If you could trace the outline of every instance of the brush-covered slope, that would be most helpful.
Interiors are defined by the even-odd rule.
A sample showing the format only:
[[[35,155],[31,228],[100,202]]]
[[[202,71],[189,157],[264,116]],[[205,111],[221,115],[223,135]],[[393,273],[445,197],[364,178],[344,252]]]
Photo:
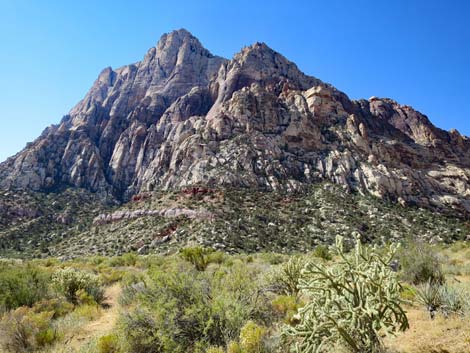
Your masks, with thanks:
[[[413,237],[432,242],[448,242],[465,239],[470,236],[470,225],[461,219],[444,215],[424,208],[406,207],[354,192],[347,193],[339,186],[328,182],[315,184],[300,192],[277,192],[255,191],[244,188],[233,189],[189,188],[176,191],[160,191],[135,195],[130,202],[120,206],[101,202],[95,195],[85,191],[69,190],[64,194],[24,193],[20,196],[7,193],[0,195],[0,205],[17,214],[15,224],[4,222],[10,216],[0,213],[0,256],[15,257],[32,257],[55,256],[74,257],[95,254],[112,255],[135,251],[142,254],[171,252],[188,245],[203,245],[232,253],[240,252],[274,251],[279,252],[310,251],[316,244],[330,244],[338,234],[343,235],[347,241],[352,241],[355,234],[360,234],[363,240],[381,243]],[[26,206],[23,210],[15,206],[22,202]]]

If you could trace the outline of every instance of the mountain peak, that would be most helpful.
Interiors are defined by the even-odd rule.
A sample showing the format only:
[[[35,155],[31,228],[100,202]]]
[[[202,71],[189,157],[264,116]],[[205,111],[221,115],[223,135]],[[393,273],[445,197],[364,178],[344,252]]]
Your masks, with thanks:
[[[367,191],[379,197],[413,203],[428,207],[450,208],[470,214],[468,195],[470,188],[470,142],[456,134],[437,129],[420,113],[390,100],[375,98],[353,101],[332,86],[305,74],[292,62],[261,41],[244,48],[229,61],[213,55],[187,30],[180,29],[163,35],[156,46],[150,49],[142,61],[113,70],[109,67],[103,71],[87,95],[70,113],[57,129],[51,129],[13,158],[0,165],[0,188],[45,191],[72,186],[112,195],[124,200],[139,192],[182,187],[199,184],[219,186],[241,186],[274,190],[294,190],[321,180],[331,180],[351,190]]]
[[[157,51],[161,52],[164,51],[168,51],[172,52],[177,51],[184,45],[189,45],[192,51],[201,53],[202,52],[206,55],[211,55],[209,51],[205,48],[203,46],[199,40],[186,29],[180,29],[167,33],[163,34],[160,38],[156,46]]]
[[[195,40],[199,42],[199,40],[187,30],[182,28],[183,29],[174,30],[170,32],[166,33],[163,34],[158,41],[157,48],[161,45],[166,45],[164,44],[168,41],[174,41],[181,42],[191,40]]]

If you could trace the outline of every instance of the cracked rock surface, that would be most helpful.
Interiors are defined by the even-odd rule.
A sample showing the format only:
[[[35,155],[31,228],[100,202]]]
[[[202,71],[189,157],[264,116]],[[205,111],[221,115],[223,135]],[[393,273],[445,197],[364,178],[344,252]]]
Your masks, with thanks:
[[[434,126],[426,116],[408,106],[404,106],[390,99],[373,97],[368,100],[352,100],[331,85],[302,73],[296,65],[261,42],[244,48],[230,60],[213,55],[193,36],[185,30],[178,30],[162,36],[157,45],[149,50],[142,61],[116,69],[107,68],[102,71],[86,96],[58,124],[48,128],[23,150],[0,165],[0,188],[39,191],[49,191],[71,186],[82,188],[125,201],[142,192],[199,185],[246,187],[264,190],[301,190],[303,186],[325,180],[341,185],[346,189],[374,195],[380,198],[468,215],[470,210],[470,140],[455,130],[445,131]]]

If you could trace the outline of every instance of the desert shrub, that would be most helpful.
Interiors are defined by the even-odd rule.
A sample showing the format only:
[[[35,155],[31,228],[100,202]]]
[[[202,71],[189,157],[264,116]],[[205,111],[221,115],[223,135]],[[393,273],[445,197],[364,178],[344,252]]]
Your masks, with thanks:
[[[35,313],[31,308],[25,307],[20,307],[5,314],[0,323],[0,331],[1,337],[0,344],[4,351],[9,352],[26,352],[40,348],[53,343],[58,337],[57,331],[53,329],[51,322],[54,312],[46,312]]]
[[[294,341],[297,352],[324,352],[327,346],[335,346],[339,344],[354,352],[360,353],[380,351],[381,347],[380,335],[384,333],[392,333],[398,330],[404,330],[408,328],[408,320],[401,306],[400,291],[400,286],[395,272],[390,269],[389,264],[395,253],[397,247],[392,245],[385,257],[378,249],[364,247],[357,237],[355,247],[350,255],[346,255],[343,249],[343,237],[337,237],[334,250],[339,258],[338,262],[327,266],[323,264],[309,263],[303,271],[299,286],[308,299],[306,305],[298,311],[298,317],[299,323],[295,326],[286,326],[284,333],[286,338]]]
[[[78,289],[75,294],[76,298],[76,303],[79,305],[95,305],[97,304],[93,296],[83,289]]]
[[[96,275],[86,272],[77,270],[73,268],[65,268],[54,273],[52,277],[52,281],[60,292],[73,304],[78,304],[79,300],[77,293],[81,290],[85,292],[92,297],[95,302],[99,304],[104,300],[104,292],[99,279]]]
[[[259,287],[258,274],[255,270],[249,270],[243,262],[237,261],[230,267],[221,266],[212,273],[199,271],[184,262],[179,267],[156,269],[150,272],[148,283],[136,286],[138,294],[133,296],[136,309],[131,310],[119,321],[124,341],[129,342],[129,346],[142,348],[132,348],[132,352],[146,351],[144,349],[156,349],[163,352],[194,352],[205,351],[210,347],[226,347],[228,343],[238,339],[242,327],[249,319],[262,323],[270,320],[269,302]]]
[[[108,259],[107,264],[112,267],[133,266],[137,265],[136,264],[138,259],[138,255],[134,253],[126,253],[124,254],[119,256],[115,256]]]
[[[59,318],[64,316],[73,311],[74,305],[68,302],[62,298],[51,298],[53,299],[42,300],[34,304],[32,308],[34,312],[38,313],[47,311],[48,312],[53,312],[53,319]]]
[[[214,251],[210,253],[207,256],[208,263],[222,264],[225,260],[226,258],[226,254],[220,251]]]
[[[401,298],[406,301],[413,301],[416,297],[416,287],[415,289],[412,285],[402,284],[401,294]]]
[[[132,283],[125,286],[122,290],[121,294],[119,298],[119,303],[122,305],[128,305],[135,301],[138,297],[146,296],[150,294],[146,285],[144,282],[139,282],[137,283]]]
[[[460,314],[460,315],[464,314],[468,306],[468,297],[467,293],[455,287],[447,285],[443,285],[441,288],[441,295],[443,304],[441,310],[446,317],[450,314]]]
[[[281,264],[285,262],[287,258],[286,255],[278,254],[279,253],[274,253],[268,252],[270,253],[261,253],[257,255],[263,260],[271,265],[277,265]]]
[[[97,343],[97,353],[118,353],[122,350],[120,348],[120,344],[118,336],[113,334],[112,334],[100,337]]]
[[[445,282],[445,278],[442,269],[441,261],[438,255],[431,246],[422,242],[414,242],[410,241],[398,252],[399,263],[401,268],[403,280],[416,285],[418,284],[430,282],[438,284],[442,284]]]
[[[230,341],[227,346],[227,353],[242,353],[242,350],[239,343],[236,341]]]
[[[157,324],[151,313],[140,309],[137,309],[131,313],[127,313],[122,316],[120,320],[120,325],[123,332],[123,336],[127,352],[132,353],[161,353],[165,352],[163,348],[163,343],[160,337]]]
[[[17,308],[24,305],[31,306],[36,302],[46,297],[48,293],[48,285],[50,277],[47,272],[41,270],[37,267],[31,265],[15,267],[7,264],[0,264],[0,313],[9,310]]]
[[[266,335],[266,328],[259,325],[252,321],[248,321],[241,329],[240,334],[240,347],[244,353],[262,353],[264,350],[264,339]]]
[[[276,297],[276,298],[272,300],[272,306],[275,311],[281,315],[287,323],[292,323],[292,320],[297,311],[301,306],[297,297],[289,296],[285,295],[281,295]]]
[[[75,318],[79,319],[83,319],[87,321],[92,321],[97,319],[101,314],[101,309],[95,304],[84,304],[86,305],[81,305],[77,307],[76,308],[73,312],[72,314]]]
[[[117,282],[121,281],[125,276],[127,274],[125,271],[110,269],[105,270],[107,271],[102,271],[100,275],[101,280],[104,285],[110,285]]]
[[[280,265],[268,274],[268,282],[274,292],[285,295],[297,297],[299,292],[299,288],[298,287],[301,276],[302,269],[303,269],[307,262],[303,257],[297,256],[293,256],[286,262]]]
[[[329,250],[328,246],[322,245],[317,245],[312,253],[312,255],[318,258],[320,258],[328,261],[332,259],[332,256]]]
[[[144,272],[140,272],[128,271],[130,272],[125,272],[125,273],[122,278],[121,281],[124,285],[128,285],[137,283],[144,282],[146,278],[146,274]]]
[[[213,250],[211,249],[199,247],[189,247],[180,250],[180,256],[185,260],[193,264],[197,271],[204,271],[207,267],[209,263],[209,257]]]

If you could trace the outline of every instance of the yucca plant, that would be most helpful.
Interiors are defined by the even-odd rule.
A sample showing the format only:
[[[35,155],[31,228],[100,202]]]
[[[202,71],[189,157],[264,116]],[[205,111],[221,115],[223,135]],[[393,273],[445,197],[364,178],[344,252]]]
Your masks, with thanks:
[[[421,304],[425,305],[430,315],[431,319],[434,319],[436,313],[441,307],[443,303],[443,299],[442,295],[441,286],[430,281],[418,287],[417,286],[416,297]]]
[[[429,282],[418,287],[416,292],[418,301],[425,306],[429,312],[431,320],[435,318],[436,313],[441,312],[446,317],[451,314],[464,314],[468,305],[468,294],[463,290],[447,285],[441,285]]]
[[[314,262],[308,263],[302,272],[299,287],[307,299],[307,304],[298,311],[298,324],[294,326],[287,326],[284,331],[284,338],[293,341],[296,352],[305,353],[324,352],[331,348],[340,345],[355,353],[377,352],[382,349],[381,336],[385,334],[391,334],[399,330],[404,331],[409,327],[407,318],[402,306],[402,301],[400,297],[400,286],[396,273],[392,271],[389,265],[397,249],[398,245],[391,245],[385,255],[377,249],[363,246],[357,237],[355,247],[350,255],[346,255],[343,246],[343,237],[337,237],[334,249],[340,260],[332,265],[319,264]]]

